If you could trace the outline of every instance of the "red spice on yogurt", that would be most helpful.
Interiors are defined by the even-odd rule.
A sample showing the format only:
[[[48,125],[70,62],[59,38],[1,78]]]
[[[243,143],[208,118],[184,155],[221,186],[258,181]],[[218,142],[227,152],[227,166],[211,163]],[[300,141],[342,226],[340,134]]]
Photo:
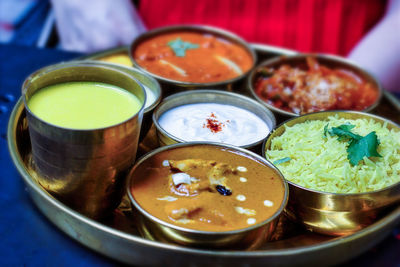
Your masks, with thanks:
[[[213,112],[211,112],[210,117],[206,119],[206,123],[203,124],[203,128],[207,128],[206,127],[213,133],[216,133],[222,131],[222,127],[225,127],[225,125],[224,123],[217,120],[217,118]],[[228,123],[229,121],[230,120],[225,121]]]

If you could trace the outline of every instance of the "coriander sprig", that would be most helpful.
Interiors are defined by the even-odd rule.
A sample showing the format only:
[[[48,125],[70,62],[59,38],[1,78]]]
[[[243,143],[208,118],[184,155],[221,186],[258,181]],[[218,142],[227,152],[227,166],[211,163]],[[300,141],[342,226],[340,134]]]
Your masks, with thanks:
[[[349,124],[343,124],[337,127],[333,127],[330,129],[328,129],[328,123],[324,128],[324,135],[326,136],[328,132],[332,136],[337,135],[339,141],[348,140],[347,152],[349,161],[352,166],[356,165],[365,157],[383,157],[377,152],[377,148],[380,143],[375,131],[371,132],[365,136],[361,136],[350,131],[356,126]]]

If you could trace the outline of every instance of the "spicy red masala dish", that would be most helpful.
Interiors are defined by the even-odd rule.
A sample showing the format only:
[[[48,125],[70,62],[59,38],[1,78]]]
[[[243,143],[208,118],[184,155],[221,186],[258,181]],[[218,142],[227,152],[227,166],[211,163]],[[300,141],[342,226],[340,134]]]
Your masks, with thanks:
[[[137,45],[132,52],[132,56],[139,66],[154,74],[168,79],[186,82],[201,83],[206,83],[217,82],[232,79],[241,75],[249,70],[253,65],[253,57],[243,46],[233,42],[220,36],[204,32],[190,31],[177,31],[173,32],[162,33],[144,40]]]
[[[297,114],[302,114],[327,110],[363,110],[374,104],[380,94],[377,88],[352,71],[342,68],[330,68],[318,62],[316,58],[308,56],[304,65],[296,66],[285,64],[275,67],[269,67],[265,66],[258,70],[258,75],[255,80],[254,85],[256,95],[267,103],[277,108]]]

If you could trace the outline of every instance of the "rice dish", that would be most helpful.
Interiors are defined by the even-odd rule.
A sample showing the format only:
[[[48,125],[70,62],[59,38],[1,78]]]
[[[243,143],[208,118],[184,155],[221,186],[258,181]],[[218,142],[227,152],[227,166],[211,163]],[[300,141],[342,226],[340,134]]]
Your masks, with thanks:
[[[333,193],[358,193],[374,191],[382,189],[400,181],[400,132],[396,129],[389,130],[386,123],[381,123],[371,119],[359,119],[353,120],[330,116],[327,121],[317,120],[312,120],[285,127],[285,131],[282,135],[273,138],[269,148],[265,153],[268,160],[275,163],[286,179],[301,186],[314,190]],[[365,136],[374,130],[380,142],[376,151],[383,157],[364,157],[357,165],[353,166],[349,163],[348,154],[346,150],[348,143],[338,140],[337,136],[324,135],[324,129],[327,125],[334,127],[349,123],[355,126],[351,131],[359,135]]]

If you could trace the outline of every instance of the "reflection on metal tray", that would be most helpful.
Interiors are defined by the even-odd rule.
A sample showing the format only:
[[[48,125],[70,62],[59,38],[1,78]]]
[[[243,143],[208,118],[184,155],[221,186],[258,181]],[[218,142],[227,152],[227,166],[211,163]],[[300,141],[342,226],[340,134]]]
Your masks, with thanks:
[[[322,262],[326,265],[333,265],[347,260],[367,250],[387,236],[393,227],[400,222],[400,207],[388,210],[386,214],[371,225],[353,234],[342,237],[333,237],[315,234],[307,231],[282,217],[274,241],[266,243],[256,251],[229,250],[231,251],[196,249],[154,241],[140,237],[135,223],[136,217],[132,211],[126,197],[112,216],[102,221],[95,221],[87,218],[71,209],[47,193],[36,181],[36,174],[30,164],[30,144],[23,104],[21,99],[16,105],[10,119],[9,128],[9,145],[13,160],[29,190],[31,197],[40,210],[55,224],[64,232],[79,242],[103,254],[121,262],[136,265],[191,265],[195,266],[208,265],[228,266],[253,265],[265,266],[269,264],[282,266],[305,265]],[[394,110],[400,110],[400,103],[390,93],[386,93],[381,103],[373,112],[399,123],[400,119],[400,113]],[[260,60],[273,56],[295,53],[289,50],[259,45],[254,45]],[[153,128],[139,147],[139,154],[143,154],[157,146]],[[123,47],[116,50],[111,50],[96,54],[95,57],[85,57],[94,59],[100,56],[123,52]]]

